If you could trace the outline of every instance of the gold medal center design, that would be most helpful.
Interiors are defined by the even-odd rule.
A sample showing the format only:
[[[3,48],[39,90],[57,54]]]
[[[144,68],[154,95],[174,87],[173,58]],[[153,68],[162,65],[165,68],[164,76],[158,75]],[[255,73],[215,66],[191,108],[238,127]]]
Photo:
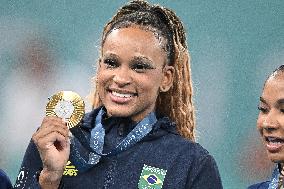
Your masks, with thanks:
[[[65,118],[63,119],[70,118],[74,110],[74,107],[72,103],[73,102],[62,100],[60,101],[59,101],[55,107],[54,111],[58,117]]]
[[[61,91],[52,96],[46,106],[46,116],[56,116],[64,119],[66,122],[69,129],[75,126],[80,122],[84,115],[85,111],[85,106],[84,102],[80,96],[76,93],[71,91]]]

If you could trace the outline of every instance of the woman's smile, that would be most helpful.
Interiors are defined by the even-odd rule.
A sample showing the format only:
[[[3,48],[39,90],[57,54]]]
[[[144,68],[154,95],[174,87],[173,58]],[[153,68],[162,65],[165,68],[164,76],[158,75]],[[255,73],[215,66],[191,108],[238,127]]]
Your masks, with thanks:
[[[130,91],[129,91],[117,89],[110,89],[108,90],[107,90],[109,94],[110,98],[114,103],[121,104],[126,104],[130,102],[131,101],[135,100],[135,97],[139,96],[137,95],[138,94]]]
[[[274,136],[264,136],[263,139],[265,145],[268,152],[272,153],[276,153],[280,152],[280,149],[281,151],[284,145],[284,139],[280,137]]]
[[[105,106],[109,116],[131,117],[132,121],[139,121],[151,112],[155,110],[155,106],[160,87],[164,85],[164,81],[169,81],[169,77],[172,77],[171,72],[166,74],[165,65],[167,57],[165,52],[161,46],[161,42],[156,37],[153,32],[134,27],[115,29],[106,37],[102,50],[102,55],[98,72],[98,80],[97,80],[99,95],[103,105]]]

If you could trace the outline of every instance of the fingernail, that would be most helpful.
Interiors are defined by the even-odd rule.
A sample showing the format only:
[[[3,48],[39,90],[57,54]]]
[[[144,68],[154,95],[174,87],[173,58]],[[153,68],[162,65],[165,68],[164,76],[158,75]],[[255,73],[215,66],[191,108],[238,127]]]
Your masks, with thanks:
[[[67,140],[70,145],[71,143],[71,139],[69,137]]]
[[[69,131],[68,135],[70,139],[71,138],[73,137],[73,134]]]
[[[64,118],[62,118],[62,120],[65,124],[66,123],[66,119]]]

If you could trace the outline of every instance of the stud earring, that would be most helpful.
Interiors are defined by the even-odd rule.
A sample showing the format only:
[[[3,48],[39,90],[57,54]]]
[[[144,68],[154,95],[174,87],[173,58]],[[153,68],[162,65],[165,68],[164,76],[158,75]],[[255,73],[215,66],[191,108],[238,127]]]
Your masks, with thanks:
[[[159,90],[161,92],[166,92],[166,90],[164,86],[161,86]]]

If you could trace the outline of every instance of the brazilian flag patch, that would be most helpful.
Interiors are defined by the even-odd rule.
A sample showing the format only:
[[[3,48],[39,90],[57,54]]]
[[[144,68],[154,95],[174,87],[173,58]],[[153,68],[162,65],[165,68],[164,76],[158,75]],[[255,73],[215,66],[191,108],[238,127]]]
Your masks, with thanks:
[[[138,188],[141,189],[162,189],[163,184],[166,174],[167,170],[165,170],[158,168],[150,166],[144,164],[138,185]]]

